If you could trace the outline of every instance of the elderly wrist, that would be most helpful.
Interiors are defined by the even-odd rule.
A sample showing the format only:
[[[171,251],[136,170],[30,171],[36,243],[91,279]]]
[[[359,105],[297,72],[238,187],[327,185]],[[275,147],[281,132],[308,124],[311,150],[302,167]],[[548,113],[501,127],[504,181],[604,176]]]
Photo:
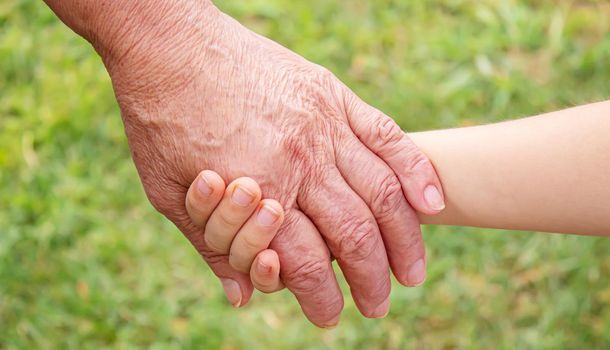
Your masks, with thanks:
[[[155,51],[170,49],[172,45],[186,42],[185,37],[199,33],[205,34],[220,16],[220,12],[210,0],[169,0],[165,1],[145,0],[44,0],[48,5],[66,25],[90,42],[98,52],[109,68],[121,64],[122,59],[133,60],[143,59]]]
[[[145,62],[159,55],[167,55],[169,60],[172,51],[190,43],[195,36],[200,37],[212,28],[220,13],[218,9],[208,0],[203,1],[173,0],[161,2],[148,0],[122,0],[98,1],[98,13],[90,18],[84,29],[80,32],[94,47],[98,52],[112,75],[113,71],[119,67],[124,67],[128,69],[137,62]]]

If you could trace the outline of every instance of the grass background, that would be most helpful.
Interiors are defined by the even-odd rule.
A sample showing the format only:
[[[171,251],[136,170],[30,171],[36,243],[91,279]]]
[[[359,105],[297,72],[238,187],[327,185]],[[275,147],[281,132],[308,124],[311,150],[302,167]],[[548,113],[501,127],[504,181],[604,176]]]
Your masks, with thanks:
[[[110,83],[101,62],[89,46],[60,23],[40,0],[1,0],[0,5],[0,349],[192,348],[203,349],[269,349],[528,348],[604,349],[610,347],[610,239],[459,228],[429,227],[425,231],[429,257],[429,281],[421,288],[409,289],[394,285],[391,314],[384,320],[367,320],[360,316],[349,300],[339,327],[332,331],[319,330],[307,323],[293,298],[286,292],[268,296],[256,295],[246,309],[234,311],[224,299],[219,284],[179,232],[148,205],[130,158]],[[610,98],[610,4],[606,1],[487,0],[365,1],[219,0],[216,4],[245,24],[333,71],[367,101],[393,116],[407,130],[451,127],[501,120]]]

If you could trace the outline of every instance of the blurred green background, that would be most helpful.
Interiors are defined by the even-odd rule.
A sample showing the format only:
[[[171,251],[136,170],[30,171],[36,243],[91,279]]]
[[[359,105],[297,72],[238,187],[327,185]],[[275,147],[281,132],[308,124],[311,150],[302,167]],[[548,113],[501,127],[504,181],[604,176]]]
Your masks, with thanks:
[[[306,321],[293,298],[286,292],[268,296],[257,294],[244,310],[233,310],[223,297],[220,285],[179,232],[148,205],[131,161],[110,82],[101,63],[88,44],[64,27],[39,0],[0,0],[0,349],[190,348],[204,349],[268,349],[531,348],[605,349],[610,347],[610,239],[460,228],[430,227],[425,230],[429,259],[429,279],[423,287],[410,289],[394,285],[391,314],[383,320],[364,320],[348,299],[340,326],[332,331],[318,330]],[[452,127],[502,120],[610,98],[610,3],[606,1],[485,0],[371,1],[308,0],[223,0],[216,4],[251,28],[332,70],[364,99],[396,118],[405,130]]]

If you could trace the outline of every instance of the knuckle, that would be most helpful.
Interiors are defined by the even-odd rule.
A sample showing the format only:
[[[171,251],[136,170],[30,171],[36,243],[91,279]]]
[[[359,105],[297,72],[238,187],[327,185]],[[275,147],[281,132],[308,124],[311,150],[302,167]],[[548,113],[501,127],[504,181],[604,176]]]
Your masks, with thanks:
[[[327,270],[329,267],[324,261],[312,259],[304,262],[294,270],[289,271],[285,271],[283,278],[290,287],[293,292],[297,293],[308,294],[316,291],[328,281],[329,275]]]
[[[311,96],[315,96],[317,102],[313,104],[315,107],[314,111],[321,112],[327,117],[333,116],[336,117],[343,117],[345,116],[343,104],[343,85],[331,71],[324,67],[319,66],[315,66],[311,75],[311,90]]]
[[[246,234],[242,236],[244,237],[239,238],[242,251],[246,254],[251,254],[253,255],[257,253],[266,247],[262,247],[263,243],[260,239],[256,238],[261,236],[254,233],[250,234]]]
[[[399,209],[404,197],[401,185],[397,177],[392,173],[388,173],[381,181],[372,203],[372,207],[375,212],[378,222],[385,222],[391,219]]]
[[[249,271],[250,263],[246,258],[241,256],[237,254],[230,253],[229,258],[229,265],[235,270],[244,273],[248,273]]]
[[[228,253],[229,248],[224,246],[226,245],[222,243],[221,235],[217,234],[215,230],[207,230],[204,235],[204,239],[207,249],[212,252],[220,253],[224,254]]]
[[[394,149],[397,151],[404,136],[402,131],[396,122],[389,117],[379,112],[375,119],[372,136],[374,142],[376,142],[378,147],[383,149],[390,150]]]
[[[236,212],[219,210],[217,215],[218,221],[218,225],[221,227],[230,229],[241,226],[242,225],[244,220],[240,217],[238,216]]]
[[[406,172],[408,176],[412,176],[422,171],[422,170],[432,166],[430,161],[420,150],[414,147],[407,150],[406,155],[406,164],[404,164],[403,168]]]
[[[328,183],[328,174],[333,171],[334,165],[330,162],[316,161],[318,162],[312,162],[302,169],[303,178],[302,181],[302,186],[299,193],[300,197],[306,200],[316,198],[324,192],[326,183]],[[322,160],[322,157],[318,158]]]
[[[345,261],[362,261],[371,256],[377,247],[379,238],[377,233],[376,224],[370,219],[356,219],[352,218],[341,225],[341,232],[344,234],[339,243],[338,258]]]
[[[335,78],[335,76],[330,70],[323,66],[319,65],[314,65],[312,71],[313,69],[313,76],[316,77],[316,80],[323,83],[327,83],[334,82]]]

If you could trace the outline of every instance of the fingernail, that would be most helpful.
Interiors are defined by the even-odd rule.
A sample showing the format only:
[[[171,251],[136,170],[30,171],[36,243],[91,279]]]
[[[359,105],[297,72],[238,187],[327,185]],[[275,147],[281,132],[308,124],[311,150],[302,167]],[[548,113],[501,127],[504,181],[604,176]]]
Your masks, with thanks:
[[[241,289],[239,285],[235,280],[232,279],[220,278],[226,296],[228,300],[235,308],[239,308],[241,306],[242,296]]]
[[[245,189],[244,189],[239,186],[237,186],[234,191],[232,195],[232,200],[238,205],[246,207],[247,206],[251,204],[254,199],[254,195],[250,192]]]
[[[427,203],[431,209],[438,211],[442,210],[446,207],[442,196],[440,192],[437,187],[433,185],[430,185],[425,188],[424,193],[424,197]]]
[[[197,181],[197,187],[200,193],[204,195],[205,196],[209,196],[212,194],[213,190],[209,183],[204,174],[200,175]]]
[[[381,318],[385,317],[388,313],[389,311],[390,301],[390,297],[388,294],[388,297],[378,306],[377,307],[371,315],[371,318]]]
[[[425,263],[423,259],[419,259],[412,265],[408,273],[407,279],[409,286],[419,286],[425,281],[426,277],[426,268]]]
[[[279,218],[280,214],[273,208],[269,206],[265,205],[259,210],[259,211],[257,215],[257,220],[261,225],[266,226],[271,226],[275,223],[276,223]]]

